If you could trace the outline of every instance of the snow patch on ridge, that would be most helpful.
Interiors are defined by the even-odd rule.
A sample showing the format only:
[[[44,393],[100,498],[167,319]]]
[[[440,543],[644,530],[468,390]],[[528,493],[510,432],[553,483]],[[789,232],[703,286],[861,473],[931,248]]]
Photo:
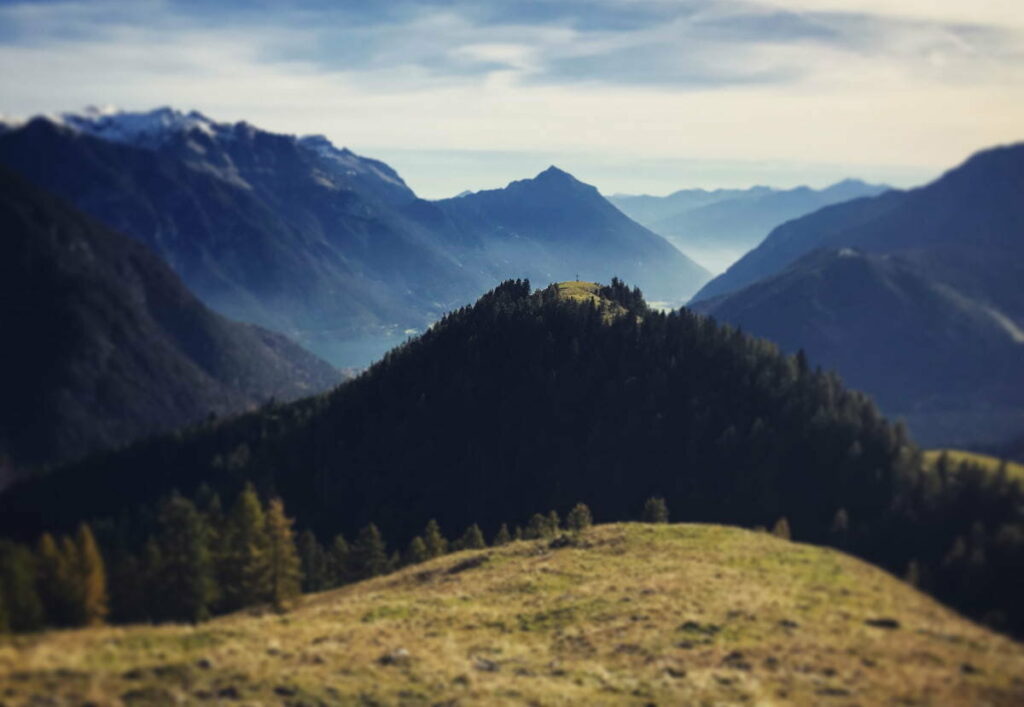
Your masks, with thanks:
[[[112,106],[98,107],[90,106],[81,113],[64,113],[50,119],[69,128],[108,141],[127,144],[152,146],[162,144],[170,135],[198,131],[211,137],[224,132],[223,128],[195,110],[185,113],[166,107],[147,112],[123,112]]]

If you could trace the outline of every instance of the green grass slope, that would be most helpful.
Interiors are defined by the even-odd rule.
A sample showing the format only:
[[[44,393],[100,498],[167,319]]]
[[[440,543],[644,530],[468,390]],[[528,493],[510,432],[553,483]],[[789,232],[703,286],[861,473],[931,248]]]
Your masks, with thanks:
[[[1004,462],[996,457],[980,453],[953,449],[936,449],[924,451],[924,461],[930,468],[934,468],[942,454],[945,453],[950,463],[955,467],[961,464],[966,464],[980,467],[991,472],[997,472]],[[1024,464],[1011,461],[1006,461],[1006,470],[1008,477],[1018,482],[1024,483]]]
[[[1024,698],[1024,647],[972,623],[882,571],[837,551],[783,541],[768,535],[723,526],[618,524],[591,528],[572,544],[538,540],[446,556],[390,575],[305,599],[286,615],[231,615],[198,627],[179,626],[103,628],[8,638],[0,642],[0,700],[5,704],[332,704],[893,704],[1020,704]]]

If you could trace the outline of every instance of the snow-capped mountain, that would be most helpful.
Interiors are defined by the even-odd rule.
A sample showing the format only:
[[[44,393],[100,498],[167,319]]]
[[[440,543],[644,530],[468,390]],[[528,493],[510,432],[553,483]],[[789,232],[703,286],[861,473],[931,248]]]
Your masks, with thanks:
[[[166,107],[146,112],[128,112],[109,107],[90,106],[80,113],[62,113],[55,117],[54,121],[79,132],[105,140],[137,146],[159,146],[176,134],[197,131],[206,135],[229,134],[227,126],[219,125],[197,111],[185,113]]]
[[[560,178],[539,177],[489,195],[464,197],[459,205],[421,201],[390,166],[334,145],[327,137],[274,134],[245,123],[219,123],[199,113],[163,108],[141,113],[101,109],[34,119],[0,132],[0,161],[116,230],[140,240],[160,255],[204,302],[230,317],[281,331],[339,366],[365,365],[413,331],[421,331],[445,312],[466,304],[505,278],[528,277],[540,284],[580,276],[607,281],[614,275],[626,277],[657,299],[681,301],[708,277],[665,241],[621,215],[592,188],[559,171]]]

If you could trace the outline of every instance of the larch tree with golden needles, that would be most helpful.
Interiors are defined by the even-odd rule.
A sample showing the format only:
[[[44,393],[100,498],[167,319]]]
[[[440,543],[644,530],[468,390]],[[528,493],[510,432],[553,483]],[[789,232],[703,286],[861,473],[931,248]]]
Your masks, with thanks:
[[[265,515],[259,498],[252,484],[247,484],[236,500],[227,522],[225,545],[222,594],[226,610],[234,610],[260,602],[266,597],[267,576],[267,544]]]
[[[78,529],[76,539],[78,554],[78,572],[80,577],[81,593],[81,612],[85,625],[98,625],[103,624],[109,612],[106,571],[102,556],[92,531],[88,524],[81,524]]]
[[[302,577],[301,563],[296,547],[292,521],[285,513],[283,501],[279,498],[272,498],[269,503],[265,515],[265,534],[267,542],[267,598],[277,610],[284,610],[293,599],[300,594]]]

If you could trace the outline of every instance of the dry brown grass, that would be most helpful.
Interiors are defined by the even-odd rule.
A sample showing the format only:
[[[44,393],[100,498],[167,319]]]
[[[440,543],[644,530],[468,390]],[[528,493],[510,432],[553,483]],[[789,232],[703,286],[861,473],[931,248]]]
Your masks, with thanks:
[[[618,524],[590,528],[573,547],[552,548],[547,541],[519,542],[500,548],[460,553],[332,592],[307,597],[289,615],[231,615],[198,627],[170,626],[87,629],[0,641],[0,702],[7,704],[280,704],[782,704],[1024,704],[1024,651],[1020,645],[973,624],[884,572],[835,551],[782,541],[769,535],[718,526]]]

